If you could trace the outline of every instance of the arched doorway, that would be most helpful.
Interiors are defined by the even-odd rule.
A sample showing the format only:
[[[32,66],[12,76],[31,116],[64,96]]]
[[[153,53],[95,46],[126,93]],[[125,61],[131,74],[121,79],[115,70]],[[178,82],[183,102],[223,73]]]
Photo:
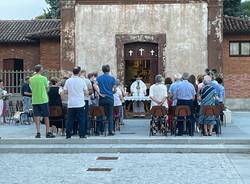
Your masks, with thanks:
[[[124,45],[124,52],[125,68],[125,72],[124,83],[126,86],[130,86],[137,76],[141,76],[142,79],[148,87],[154,82],[154,76],[158,74],[158,60],[158,44],[154,43],[140,42],[136,42],[132,43],[129,43]]]

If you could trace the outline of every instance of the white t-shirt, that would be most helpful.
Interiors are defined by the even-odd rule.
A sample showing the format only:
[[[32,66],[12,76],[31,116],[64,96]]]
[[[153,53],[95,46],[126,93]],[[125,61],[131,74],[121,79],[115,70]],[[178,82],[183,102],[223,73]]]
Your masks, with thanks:
[[[73,76],[67,80],[64,86],[64,90],[67,90],[68,92],[68,108],[78,108],[83,107],[85,106],[84,95],[84,91],[87,91],[87,87],[84,80],[81,78],[77,76]]]
[[[114,106],[121,106],[122,104],[122,100],[121,102],[120,96],[122,96],[122,92],[120,88],[116,88],[116,92],[117,93],[113,94],[114,98]]]
[[[149,96],[154,98],[154,99],[158,101],[162,101],[164,97],[167,97],[168,96],[167,87],[163,84],[153,84],[150,88],[150,92]],[[152,99],[151,102],[151,108],[152,106],[156,106],[159,104],[155,103]],[[168,108],[168,104],[166,99],[165,102],[164,101],[163,106],[166,106],[164,107]]]

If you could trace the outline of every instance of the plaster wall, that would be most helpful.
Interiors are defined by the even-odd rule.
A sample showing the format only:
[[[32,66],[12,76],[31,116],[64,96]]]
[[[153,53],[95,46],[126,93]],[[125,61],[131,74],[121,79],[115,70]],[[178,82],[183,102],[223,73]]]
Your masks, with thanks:
[[[200,3],[174,4],[148,4],[126,5],[76,5],[75,10],[75,44],[76,64],[81,66],[89,72],[96,71],[100,71],[101,65],[109,63],[111,66],[112,73],[116,75],[117,71],[116,43],[115,34],[166,34],[166,46],[164,50],[165,76],[172,76],[176,73],[188,72],[194,74],[199,74],[204,73],[204,69],[207,68],[207,34],[208,14],[207,3],[202,2]]]

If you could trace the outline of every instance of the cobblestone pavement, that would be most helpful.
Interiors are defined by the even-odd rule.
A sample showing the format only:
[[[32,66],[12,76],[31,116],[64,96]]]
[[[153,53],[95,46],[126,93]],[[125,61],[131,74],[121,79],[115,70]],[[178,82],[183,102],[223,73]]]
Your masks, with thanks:
[[[250,174],[246,171],[250,171],[250,155],[236,155],[214,154],[34,154],[30,155],[26,154],[0,154],[0,184],[29,184],[33,183],[40,184],[124,184],[204,184],[247,184],[250,180]],[[101,161],[95,159],[99,156],[118,156],[119,160]],[[94,172],[86,171],[89,168],[112,168],[111,172]]]

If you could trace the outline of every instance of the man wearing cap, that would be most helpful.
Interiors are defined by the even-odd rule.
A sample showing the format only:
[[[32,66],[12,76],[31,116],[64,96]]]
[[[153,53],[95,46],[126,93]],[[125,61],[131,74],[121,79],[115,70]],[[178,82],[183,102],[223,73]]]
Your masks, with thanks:
[[[177,103],[177,107],[179,105],[185,105],[189,106],[190,110],[191,110],[191,114],[188,118],[189,126],[188,125],[189,132],[188,132],[190,136],[193,136],[194,130],[194,126],[195,120],[193,116],[194,111],[193,100],[195,98],[196,92],[194,86],[188,81],[189,75],[188,73],[183,73],[182,77],[182,81],[178,84],[176,92]],[[178,127],[178,136],[182,136],[184,127],[183,125],[183,121],[179,121],[178,119],[177,129]]]

